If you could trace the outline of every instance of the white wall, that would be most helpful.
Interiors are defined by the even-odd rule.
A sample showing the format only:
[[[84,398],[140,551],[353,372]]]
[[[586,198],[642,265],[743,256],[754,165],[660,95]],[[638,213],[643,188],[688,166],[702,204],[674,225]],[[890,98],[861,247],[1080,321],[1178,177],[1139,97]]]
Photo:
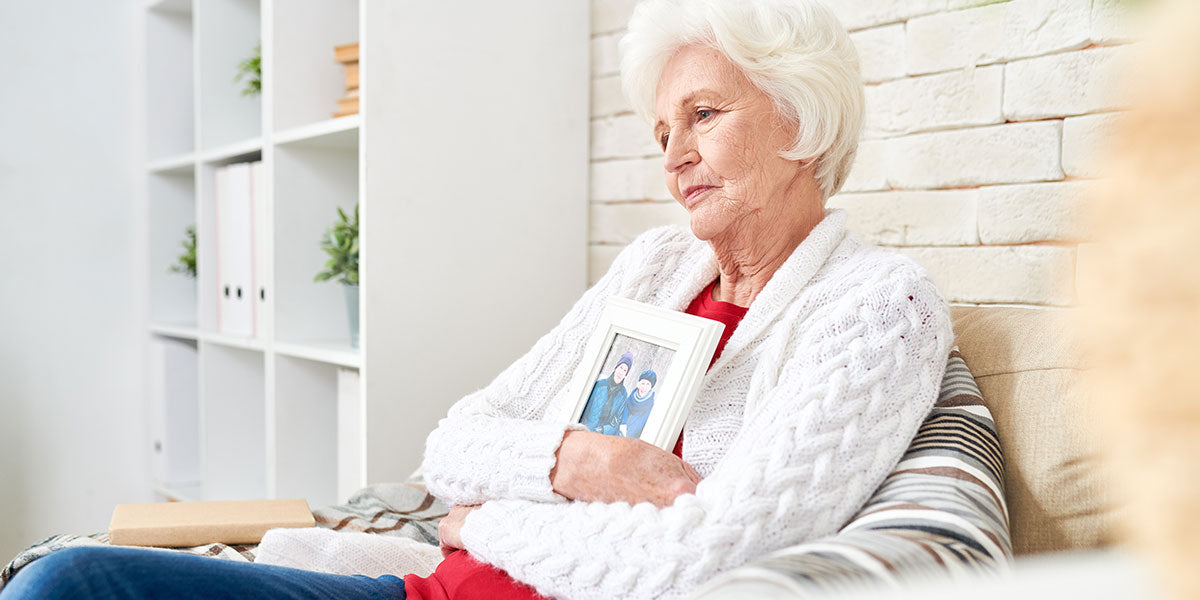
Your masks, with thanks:
[[[63,0],[56,2],[0,2],[0,156],[0,398],[0,563],[37,539],[57,533],[87,533],[105,530],[114,503],[149,500],[141,365],[144,294],[141,266],[142,226],[134,221],[139,133],[137,108],[138,27],[134,2],[95,2],[91,0]]]
[[[829,0],[860,51],[868,104],[866,131],[851,179],[829,205],[848,209],[850,226],[879,244],[895,247],[922,263],[950,301],[965,303],[1010,303],[1049,306],[1073,305],[1076,261],[1089,257],[1088,233],[1080,220],[1089,181],[1101,176],[1088,160],[1122,107],[1114,74],[1132,29],[1127,0]],[[686,214],[669,197],[662,182],[661,156],[640,120],[630,112],[619,88],[617,45],[636,0],[593,0],[593,59],[590,277],[597,280],[622,246],[643,230],[668,222],[687,223]]]

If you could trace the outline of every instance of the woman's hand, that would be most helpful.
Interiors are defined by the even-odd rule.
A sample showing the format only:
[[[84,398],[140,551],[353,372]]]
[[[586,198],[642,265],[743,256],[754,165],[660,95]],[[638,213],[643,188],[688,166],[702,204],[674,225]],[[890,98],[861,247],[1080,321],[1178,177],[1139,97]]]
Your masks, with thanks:
[[[672,454],[642,440],[600,434],[588,431],[572,430],[566,432],[556,455],[557,461],[550,475],[553,491],[573,500],[603,502],[627,502],[631,504],[649,502],[661,507],[670,506],[679,495],[694,493],[701,478],[691,466]]]
[[[441,550],[443,557],[462,548],[462,542],[460,532],[467,515],[478,506],[465,506],[455,505],[439,523],[438,530]]]

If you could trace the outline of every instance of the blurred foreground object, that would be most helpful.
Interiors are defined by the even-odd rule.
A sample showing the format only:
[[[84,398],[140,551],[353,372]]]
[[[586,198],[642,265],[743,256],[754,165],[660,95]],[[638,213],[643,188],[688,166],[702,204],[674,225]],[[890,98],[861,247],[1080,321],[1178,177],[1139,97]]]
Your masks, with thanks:
[[[1090,261],[1088,279],[1096,283],[1081,312],[1085,334],[1094,336],[1096,397],[1103,414],[1104,437],[1113,470],[1116,492],[1125,500],[1119,534],[1149,560],[1175,598],[1200,598],[1200,573],[1193,567],[1200,550],[1200,387],[1200,85],[1200,55],[1195,36],[1200,29],[1200,4],[1193,0],[1165,0],[1155,5],[1128,77],[1121,80],[1130,89],[1134,108],[1117,130],[1108,151],[1107,172],[1111,178],[1100,182],[1095,192],[1095,224],[1103,246],[1098,260]]]

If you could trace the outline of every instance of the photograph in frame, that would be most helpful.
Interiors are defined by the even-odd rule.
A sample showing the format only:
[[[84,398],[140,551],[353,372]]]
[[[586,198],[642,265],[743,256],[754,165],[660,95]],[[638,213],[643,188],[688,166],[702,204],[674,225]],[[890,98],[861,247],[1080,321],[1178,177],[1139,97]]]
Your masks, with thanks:
[[[668,451],[673,449],[711,361],[724,326],[720,322],[619,297],[608,298],[600,319],[586,345],[582,359],[573,376],[569,390],[569,402],[561,416],[565,421],[597,433],[640,439]]]
[[[639,438],[654,409],[656,390],[662,380],[659,374],[667,374],[675,353],[674,349],[618,333],[614,337],[585,405],[579,422],[592,431],[609,435]]]

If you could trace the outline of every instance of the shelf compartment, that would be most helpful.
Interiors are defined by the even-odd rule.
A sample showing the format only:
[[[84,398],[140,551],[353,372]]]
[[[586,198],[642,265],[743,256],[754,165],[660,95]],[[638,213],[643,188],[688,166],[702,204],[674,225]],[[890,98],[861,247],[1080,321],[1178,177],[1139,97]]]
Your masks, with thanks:
[[[217,164],[225,164],[257,160],[261,158],[262,144],[262,136],[256,136],[227,144],[201,153],[199,160],[204,163]]]
[[[150,314],[152,322],[170,323],[182,326],[195,326],[197,319],[197,282],[184,274],[170,272],[170,268],[178,263],[178,258],[184,251],[182,243],[185,239],[187,226],[196,226],[195,179],[191,170],[183,172],[165,174],[159,173],[149,174],[147,184],[149,223],[149,248]]]
[[[361,479],[355,476],[361,472],[361,453],[355,454],[362,437],[345,434],[346,427],[358,427],[358,418],[346,415],[346,408],[338,405],[348,402],[357,407],[362,402],[356,390],[344,399],[339,397],[339,371],[344,371],[357,382],[357,370],[348,370],[330,364],[285,356],[278,356],[276,361],[275,408],[276,451],[275,455],[276,497],[283,498],[303,497],[313,506],[323,506],[345,501],[354,490],[346,491],[347,487],[361,487]],[[347,481],[360,485],[346,485]],[[341,448],[344,444],[350,452]]]
[[[151,161],[191,153],[195,148],[194,67],[194,21],[192,17],[190,0],[155,3],[146,14],[146,76],[147,155]]]
[[[335,149],[356,150],[358,146],[360,118],[358,114],[318,122],[293,128],[277,133],[272,140],[278,145],[295,144],[302,144]]]
[[[198,483],[191,485],[167,485],[157,484],[152,486],[152,490],[161,500],[169,502],[183,502],[200,501],[203,497],[202,485]]]
[[[181,155],[167,157],[153,161],[147,164],[146,168],[149,173],[163,175],[192,175],[195,167],[195,158],[193,154],[188,153]]]
[[[203,339],[199,344],[201,363],[200,395],[201,453],[203,500],[261,499],[267,497],[266,480],[265,362],[263,353],[224,346]]]
[[[260,6],[258,0],[204,0],[193,7],[195,27],[199,93],[197,97],[199,116],[198,123],[199,147],[203,152],[262,134],[261,95],[245,96],[242,92],[246,80],[234,81],[239,63],[253,56],[255,47],[260,44],[261,28]]]
[[[198,485],[201,478],[199,428],[198,371],[198,349],[195,340],[161,337],[152,339],[149,345],[150,377],[152,478],[156,485],[173,488]]]
[[[281,355],[334,365],[352,368],[358,368],[361,364],[361,354],[358,348],[353,348],[348,344],[313,342],[307,343],[279,343],[274,346],[275,352]]]
[[[198,341],[201,337],[199,332],[193,324],[180,324],[160,323],[152,323],[149,328],[151,333],[159,337],[172,338],[180,340],[185,340]]]
[[[359,0],[334,0],[316,3],[277,2],[273,4],[271,63],[271,101],[274,112],[273,130],[277,132],[328,120],[337,110],[337,102],[346,92],[344,67],[334,59],[334,47],[359,41]]]
[[[206,331],[200,333],[200,339],[208,343],[229,348],[239,349],[248,351],[261,352],[265,349],[265,345],[262,340],[255,338],[247,338]]]
[[[191,0],[145,0],[145,8],[149,11],[190,15],[192,10]]]
[[[274,190],[275,294],[275,330],[277,342],[312,346],[318,344],[349,348],[351,339],[344,286],[334,281],[314,282],[313,277],[323,269],[328,257],[319,246],[325,231],[338,218],[337,207],[351,215],[359,197],[358,146],[332,147],[308,142],[276,146],[272,186]]]

